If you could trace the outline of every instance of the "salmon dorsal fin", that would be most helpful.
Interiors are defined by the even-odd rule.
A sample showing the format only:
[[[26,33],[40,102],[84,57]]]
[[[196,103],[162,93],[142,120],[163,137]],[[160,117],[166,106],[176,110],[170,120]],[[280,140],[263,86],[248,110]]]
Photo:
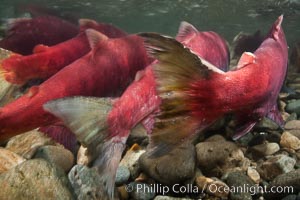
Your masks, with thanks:
[[[190,38],[196,35],[199,31],[191,24],[185,21],[182,21],[180,24],[177,36],[176,37],[177,40],[181,42],[188,38],[188,37]]]
[[[98,25],[98,22],[94,20],[90,19],[79,19],[78,22],[80,27],[85,27],[86,25],[86,27]]]
[[[94,50],[99,43],[99,42],[103,40],[107,40],[108,38],[107,36],[93,29],[88,29],[85,31],[89,42],[89,44],[92,50]]]
[[[237,65],[237,69],[243,68],[244,67],[250,64],[255,63],[256,58],[254,54],[250,52],[244,52],[241,57]]]
[[[39,53],[46,52],[49,48],[49,46],[41,44],[37,45],[36,45],[33,50],[33,52],[34,54]]]

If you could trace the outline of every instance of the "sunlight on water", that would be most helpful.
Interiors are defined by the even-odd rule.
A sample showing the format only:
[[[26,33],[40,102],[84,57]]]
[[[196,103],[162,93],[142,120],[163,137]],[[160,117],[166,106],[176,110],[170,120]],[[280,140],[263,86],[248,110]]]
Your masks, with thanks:
[[[252,33],[259,29],[265,32],[280,14],[284,14],[284,21],[283,26],[285,30],[289,44],[291,45],[296,41],[300,40],[300,5],[300,0],[227,0],[229,1],[215,0],[211,1],[205,0],[142,0],[90,0],[86,1],[78,0],[53,0],[49,1],[43,0],[38,2],[56,9],[64,13],[71,14],[78,18],[90,18],[105,22],[110,22],[122,28],[131,33],[147,31],[153,31],[175,36],[180,22],[184,20],[193,24],[200,30],[211,30],[216,31],[222,35],[230,42],[235,35],[241,31]],[[15,11],[14,5],[21,3],[21,1],[2,0],[0,7],[0,18],[7,18],[16,17],[22,14]]]

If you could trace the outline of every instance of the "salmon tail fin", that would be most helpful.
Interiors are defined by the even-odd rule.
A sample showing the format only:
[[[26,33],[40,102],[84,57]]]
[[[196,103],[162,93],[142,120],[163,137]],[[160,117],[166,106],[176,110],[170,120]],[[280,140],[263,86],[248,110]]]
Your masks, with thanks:
[[[73,97],[71,98],[65,98],[52,101],[49,102],[44,105],[44,109],[62,120],[67,127],[75,134],[77,139],[83,146],[87,147],[89,156],[91,156],[93,161],[92,166],[96,168],[101,178],[103,188],[98,188],[101,194],[97,192],[97,195],[104,195],[99,199],[113,199],[114,195],[114,184],[116,172],[123,150],[124,150],[127,137],[122,138],[118,136],[111,137],[107,121],[107,117],[112,107],[112,100],[109,98],[81,97]]]
[[[172,38],[153,33],[142,33],[140,34],[144,39],[146,48],[149,54],[158,60],[158,61],[153,67],[157,85],[157,91],[162,101],[160,108],[160,113],[156,116],[153,131],[150,137],[149,150],[154,157],[161,156],[167,153],[174,147],[186,140],[193,137],[200,127],[199,122],[192,113],[194,112],[190,105],[194,102],[191,93],[194,89],[192,87],[194,82],[203,79],[208,79],[212,73],[225,73],[198,56],[179,42]]]
[[[7,58],[8,58],[13,55],[13,52],[0,48],[0,106],[3,106],[8,103],[14,99],[13,95],[16,90],[20,87],[16,85],[11,83],[6,80],[6,72],[3,68],[2,65],[2,61]]]

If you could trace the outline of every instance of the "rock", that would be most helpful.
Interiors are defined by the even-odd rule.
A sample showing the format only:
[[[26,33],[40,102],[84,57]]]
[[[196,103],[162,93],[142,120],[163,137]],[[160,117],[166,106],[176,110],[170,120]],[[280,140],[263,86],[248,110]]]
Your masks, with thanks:
[[[127,192],[129,192],[130,197],[135,200],[149,200],[154,198],[155,197],[155,193],[154,191],[155,189],[151,186],[145,183],[131,182],[131,183],[127,185]]]
[[[297,195],[289,195],[287,196],[280,200],[297,200]]]
[[[298,138],[299,140],[300,138],[300,120],[293,120],[291,121],[290,121],[286,123],[284,129],[285,127],[286,132],[287,131]]]
[[[280,145],[284,147],[296,150],[299,150],[300,148],[300,139],[286,131],[282,134],[281,138]]]
[[[247,174],[248,176],[253,182],[258,183],[260,182],[260,176],[256,169],[255,169],[252,167],[248,167]]]
[[[167,196],[163,196],[159,195],[155,197],[154,200],[191,200],[193,199],[185,198],[179,198]]]
[[[74,192],[77,197],[78,200],[91,200],[89,199],[97,200],[107,199],[107,194],[103,184],[102,178],[98,173],[95,168],[90,168],[86,166],[82,165],[75,165],[70,171],[68,175],[71,184],[73,188]]]
[[[57,143],[50,138],[46,136],[42,133],[36,130],[34,130],[18,135],[10,139],[6,146],[7,149],[14,152],[27,159],[30,159],[35,153],[38,148],[45,145],[57,145]]]
[[[128,200],[129,199],[129,195],[126,189],[126,186],[124,185],[122,186],[121,186],[117,188],[118,192],[118,197],[119,195],[120,200]]]
[[[281,190],[276,193],[276,191],[271,193],[266,193],[263,195],[267,198],[265,199],[279,199],[283,197],[291,194],[300,192],[300,169],[299,169],[277,176],[274,180],[273,179],[267,188],[267,189],[269,192],[271,188],[277,188]]]
[[[149,156],[148,152],[142,155],[140,159],[140,165],[144,173],[148,175],[159,182],[167,185],[171,185],[184,182],[194,178],[196,168],[195,149],[193,145],[184,143],[176,148],[175,148],[165,155],[159,157],[153,158]]]
[[[130,172],[128,168],[124,166],[119,166],[116,173],[116,177],[115,179],[116,185],[121,185],[125,184],[128,180],[130,176]]]
[[[267,141],[271,143],[275,143],[279,144],[280,142],[281,137],[281,133],[277,132],[271,132],[273,133],[269,133],[266,137]]]
[[[138,124],[131,132],[127,141],[127,144],[130,146],[134,145],[135,143],[145,146],[148,144],[148,137],[147,132],[143,125],[142,124]]]
[[[279,175],[283,173],[287,173],[293,170],[296,163],[296,160],[288,156],[280,154],[280,155],[273,156],[268,159],[264,162],[258,165],[257,169],[262,178],[269,181],[273,179]]]
[[[249,160],[245,158],[243,152],[239,149],[235,143],[226,141],[218,141],[214,142],[202,142],[197,144],[196,147],[197,157],[199,166],[203,173],[209,176],[214,176],[218,177],[227,171],[233,171],[237,168],[240,168],[240,170],[247,170]]]
[[[87,165],[92,161],[92,157],[88,155],[88,152],[86,147],[84,147],[81,145],[78,151],[77,156],[77,164],[80,165]]]
[[[251,147],[251,150],[254,155],[258,157],[261,157],[271,155],[279,151],[280,149],[279,145],[276,143],[267,143],[263,144],[257,145]]]
[[[134,179],[139,176],[140,170],[139,159],[142,154],[145,153],[145,150],[141,149],[138,145],[133,145],[126,153],[124,157],[122,159],[119,165],[119,166],[123,166],[127,167],[128,170],[129,168],[131,178]]]
[[[206,139],[205,142],[213,142],[222,141],[226,141],[226,139],[221,135],[217,134],[215,135],[214,135]]]
[[[215,180],[204,176],[200,176],[196,178],[196,184],[199,188],[199,191],[204,191],[207,193],[216,197],[221,197],[219,198],[225,199],[227,198],[229,194],[229,190],[223,190],[224,188],[228,188],[228,186],[223,182],[219,180]]]
[[[278,123],[277,125],[273,120],[272,120],[266,117],[265,117],[255,125],[255,130],[265,131],[270,130],[275,130],[279,129]]]
[[[229,187],[236,188],[240,187],[245,188],[245,191],[241,191],[231,192],[230,195],[230,199],[233,200],[252,200],[252,197],[250,193],[246,191],[250,191],[252,192],[255,187],[255,185],[253,181],[247,176],[244,173],[240,172],[232,172],[228,174],[226,181]]]
[[[300,113],[300,100],[293,100],[295,101],[291,101],[287,104],[286,109],[287,112],[291,113],[295,112],[298,116]]]
[[[6,149],[2,148],[0,148],[0,174],[20,164],[26,160],[17,154]]]
[[[0,182],[1,188],[0,195],[0,199],[10,200],[23,199],[74,199],[72,194],[70,185],[66,176],[62,170],[54,166],[48,162],[41,159],[32,159],[24,162],[12,169],[0,175]]]
[[[66,149],[62,146],[53,146],[47,145],[49,146],[43,146],[39,148],[34,156],[34,158],[41,158],[46,160],[55,165],[60,167],[66,172],[68,172],[70,170],[74,163],[74,157],[71,151],[70,151]]]

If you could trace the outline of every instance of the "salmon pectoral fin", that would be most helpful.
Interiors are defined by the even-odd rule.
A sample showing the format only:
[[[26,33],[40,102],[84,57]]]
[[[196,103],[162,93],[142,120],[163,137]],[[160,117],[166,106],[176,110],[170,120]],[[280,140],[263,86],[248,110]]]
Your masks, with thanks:
[[[103,188],[98,188],[102,193],[96,195],[101,195],[101,199],[113,199],[114,193],[114,184],[116,171],[123,151],[126,145],[126,138],[117,137],[110,137],[107,122],[107,117],[112,107],[112,100],[109,98],[81,97],[72,97],[70,98],[65,98],[52,101],[49,102],[44,105],[44,109],[62,120],[65,125],[75,134],[77,139],[83,146],[87,147],[89,156],[94,160],[92,166],[95,167],[102,178],[102,183]]]
[[[257,121],[246,121],[242,123],[240,123],[242,122],[238,123],[237,128],[235,131],[235,132],[232,138],[234,139],[232,140],[237,140],[245,135],[256,125]]]
[[[275,104],[267,115],[267,118],[271,119],[273,121],[277,124],[282,128],[283,128],[284,122],[284,121],[280,112],[278,109],[278,108],[277,104]]]

